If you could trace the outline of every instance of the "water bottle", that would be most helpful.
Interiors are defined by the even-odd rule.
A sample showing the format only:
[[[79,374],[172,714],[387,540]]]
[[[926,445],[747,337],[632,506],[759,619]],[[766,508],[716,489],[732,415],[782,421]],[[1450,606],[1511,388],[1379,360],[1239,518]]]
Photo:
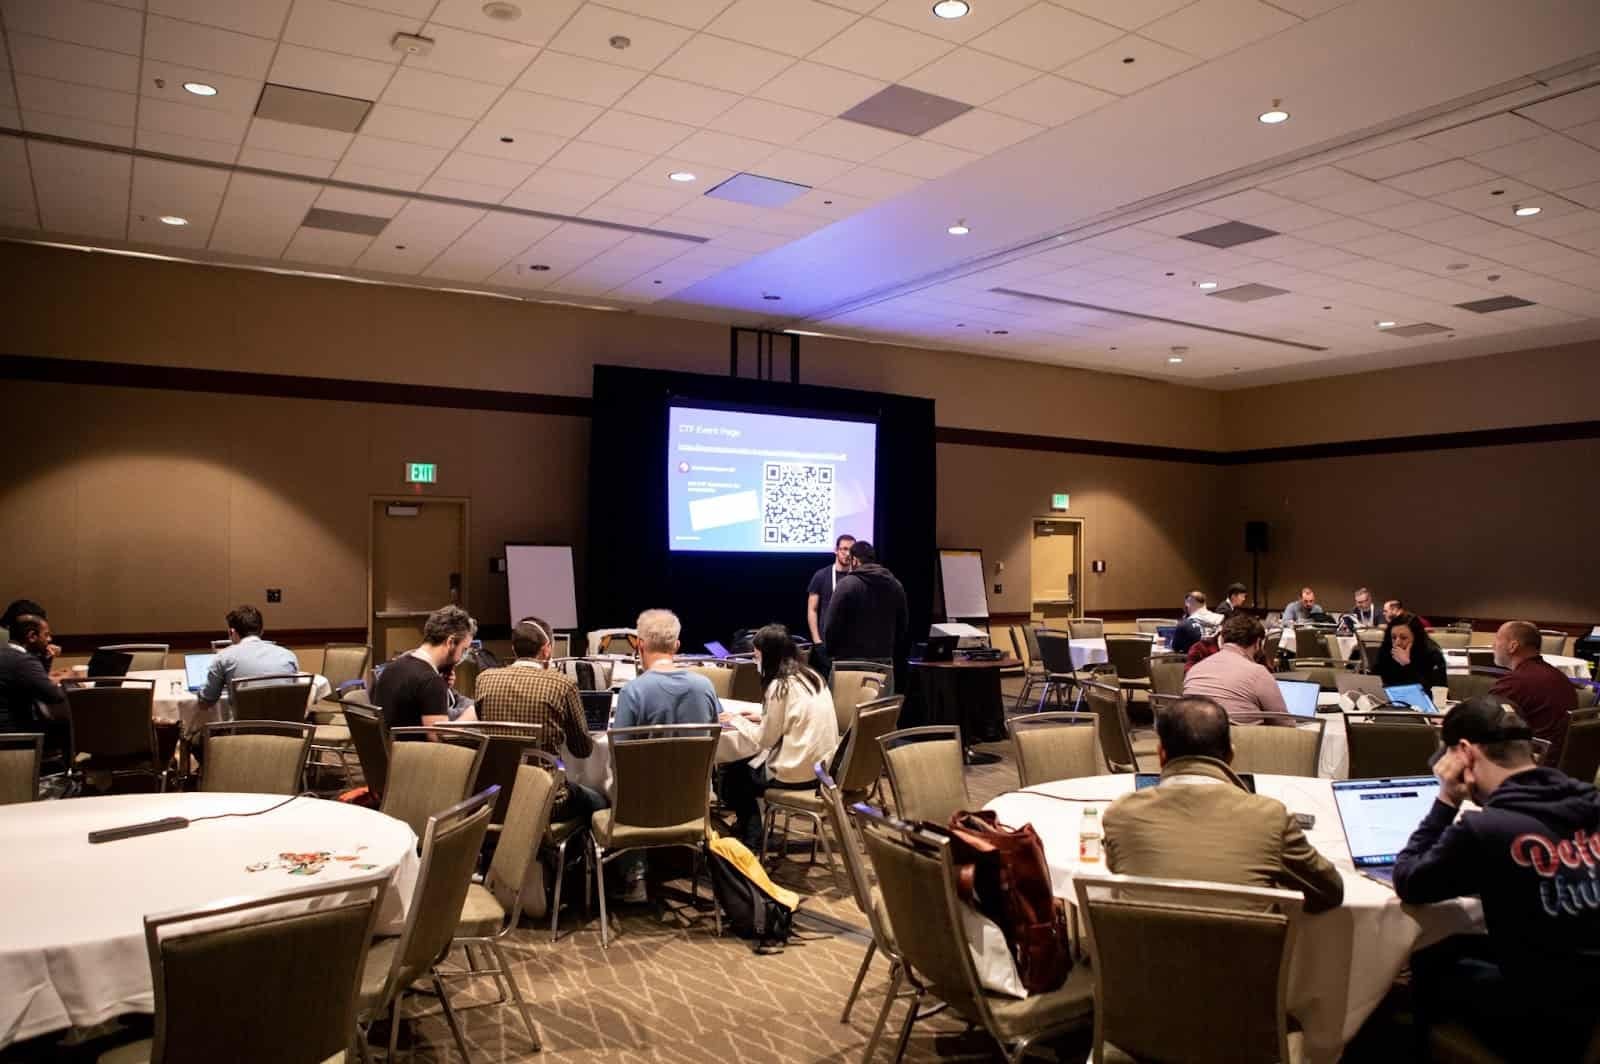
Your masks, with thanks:
[[[1098,807],[1089,804],[1083,811],[1080,827],[1080,850],[1079,859],[1080,863],[1097,863],[1101,861],[1103,837]]]

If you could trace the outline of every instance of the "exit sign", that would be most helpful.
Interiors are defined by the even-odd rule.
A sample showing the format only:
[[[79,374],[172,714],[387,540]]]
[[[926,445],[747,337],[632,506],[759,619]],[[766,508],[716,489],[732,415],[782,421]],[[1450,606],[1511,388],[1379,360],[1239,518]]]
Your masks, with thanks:
[[[1051,497],[1051,509],[1055,511],[1068,511],[1070,504],[1070,495],[1067,493],[1054,493]]]
[[[407,483],[428,484],[435,483],[437,478],[437,467],[435,463],[415,462],[409,462],[406,466],[406,474],[405,479]]]

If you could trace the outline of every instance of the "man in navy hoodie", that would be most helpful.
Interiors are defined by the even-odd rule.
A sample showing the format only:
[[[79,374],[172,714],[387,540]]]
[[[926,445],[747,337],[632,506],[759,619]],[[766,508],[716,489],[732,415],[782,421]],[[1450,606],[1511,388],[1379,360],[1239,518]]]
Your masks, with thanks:
[[[1433,768],[1441,783],[1438,799],[1397,858],[1393,885],[1402,902],[1418,904],[1477,894],[1482,900],[1488,935],[1455,937],[1414,955],[1412,960],[1418,1015],[1424,1025],[1451,1022],[1463,1025],[1509,1060],[1551,1062],[1578,1061],[1595,1026],[1600,985],[1600,796],[1594,787],[1537,762],[1528,725],[1497,698],[1486,695],[1456,704],[1442,722],[1443,747]],[[1459,804],[1468,798],[1482,808],[1457,816]]]

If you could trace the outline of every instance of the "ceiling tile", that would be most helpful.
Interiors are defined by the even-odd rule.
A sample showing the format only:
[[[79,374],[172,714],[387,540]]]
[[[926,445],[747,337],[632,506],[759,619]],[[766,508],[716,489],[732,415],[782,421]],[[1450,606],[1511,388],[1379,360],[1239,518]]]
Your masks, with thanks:
[[[961,18],[950,20],[933,17],[930,10],[932,5],[921,0],[882,0],[870,12],[875,18],[940,37],[955,42],[971,42],[977,37],[995,28],[1025,9],[1034,5],[1035,0],[987,0],[972,4],[967,14]]]
[[[1600,147],[1600,121],[1570,128],[1565,131],[1567,135],[1574,138],[1584,144],[1594,147]]]
[[[604,205],[598,203],[582,210],[581,216],[624,225],[643,227],[653,227],[661,216],[660,212],[632,210],[626,208]],[[617,275],[624,278],[637,271],[620,270]]]
[[[549,165],[559,169],[619,180],[633,175],[653,158],[652,154],[578,141],[572,141],[551,158]]]
[[[0,209],[34,211],[35,205],[31,174],[28,160],[26,142],[19,138],[5,137],[0,139]]]
[[[972,110],[936,128],[925,135],[925,139],[969,151],[985,154],[1001,150],[1041,132],[1043,127],[984,110]]]
[[[234,174],[211,234],[209,246],[214,250],[266,258],[278,258],[317,196],[317,187],[303,182],[246,174]]]
[[[543,51],[516,83],[516,88],[605,107],[616,104],[643,76],[640,71],[617,65],[551,51]]]
[[[276,38],[284,24],[291,0],[150,0],[148,6],[151,13],[266,38]]]
[[[982,105],[1035,79],[1037,73],[1032,69],[966,48],[951,52],[906,78],[900,83],[916,89],[974,105]]]
[[[1203,207],[1207,212],[1219,215],[1226,219],[1252,221],[1261,216],[1282,210],[1294,208],[1298,205],[1289,200],[1258,189],[1248,189],[1237,193],[1206,202]],[[1262,228],[1274,228],[1269,225]]]
[[[896,82],[951,50],[951,44],[937,38],[885,22],[869,19],[861,19],[809,55],[812,60],[870,77]]]
[[[988,102],[985,109],[1042,125],[1059,125],[1115,100],[1116,96],[1051,75],[1044,75],[1025,85]]]
[[[855,21],[854,15],[814,0],[737,0],[705,28],[708,32],[717,36],[767,48],[773,48],[793,56],[804,56],[821,46]]]
[[[920,179],[871,166],[860,166],[828,182],[828,188],[871,199],[884,199],[899,195],[923,184]]]
[[[407,202],[406,197],[381,194],[343,188],[323,188],[316,198],[315,205],[328,210],[387,218],[392,218],[400,212]]]
[[[344,163],[355,166],[396,171],[421,176],[429,175],[440,163],[447,153],[442,149],[388,140],[362,134],[356,137],[343,158]]]
[[[393,76],[381,98],[383,102],[399,106],[473,119],[481,118],[502,92],[498,86],[410,68],[401,67]]]
[[[267,80],[275,83],[359,99],[377,100],[397,68],[397,64],[353,57],[285,43],[279,46]]]
[[[152,15],[146,18],[144,54],[146,58],[163,60],[258,80],[263,79],[270,67],[275,46],[274,41]]]
[[[1321,244],[1340,245],[1350,241],[1378,235],[1385,231],[1381,228],[1353,218],[1346,218],[1300,231],[1295,234],[1299,238]]]
[[[351,160],[347,157],[337,165],[332,176],[337,180],[383,188],[398,190],[415,191],[423,182],[426,175],[419,173],[365,165]]]
[[[1465,156],[1479,153],[1544,134],[1546,130],[1537,124],[1512,113],[1504,113],[1467,123],[1421,138],[1422,142],[1453,156]]]
[[[573,213],[597,199],[616,185],[616,180],[596,175],[565,171],[546,166],[531,177],[503,202],[509,205],[541,210]]]
[[[696,196],[728,179],[734,175],[734,170],[702,163],[696,163],[668,154],[654,160],[630,178],[632,184],[649,186],[677,193],[686,191]],[[672,181],[669,175],[681,172],[694,173],[696,181],[685,183]]]
[[[1385,184],[1412,194],[1422,196],[1435,196],[1470,186],[1495,177],[1493,172],[1464,160],[1457,159],[1386,179]]]
[[[488,113],[483,116],[481,127],[497,131],[503,136],[514,130],[526,130],[561,137],[574,137],[603,113],[601,108],[583,103],[514,90],[506,92]]]
[[[139,12],[81,0],[3,0],[0,4],[0,13],[7,31],[12,34],[30,34],[133,55],[142,54],[143,15]]]
[[[785,70],[763,86],[754,94],[758,97],[828,115],[841,114],[885,88],[886,82],[809,62],[802,61]]]
[[[24,112],[63,115],[121,127],[133,127],[138,98],[132,94],[74,84],[17,73],[15,79],[19,105]]]
[[[126,225],[126,202],[131,174],[131,160],[128,156],[68,146],[32,142],[27,146],[42,223],[45,228],[73,232],[84,231],[120,236]]]
[[[135,56],[15,32],[8,39],[14,70],[19,73],[128,93],[138,93],[140,81],[140,62]]]
[[[238,151],[237,162],[238,166],[323,178],[330,176],[335,166],[335,159],[322,159],[263,149],[248,147],[248,143]]]
[[[685,82],[652,75],[623,97],[616,106],[620,109],[638,114],[696,125],[705,125],[738,101],[738,95]]]
[[[1565,197],[1590,207],[1600,207],[1600,180],[1591,184],[1565,191]]]
[[[1407,140],[1350,158],[1341,160],[1338,164],[1340,168],[1373,180],[1379,180],[1428,167],[1447,161],[1451,157],[1443,151],[1416,140]]]
[[[892,150],[874,160],[874,166],[925,179],[935,179],[944,176],[981,157],[977,154],[918,139],[914,139],[908,143]]]
[[[775,147],[771,144],[707,130],[701,130],[674,148],[674,154],[695,163],[705,163],[737,170],[748,170],[775,153]]]
[[[1265,212],[1251,219],[1251,223],[1283,233],[1290,233],[1339,220],[1339,216],[1331,212],[1306,204],[1297,203],[1290,206]]]
[[[784,55],[739,42],[698,34],[657,68],[661,74],[742,94],[750,93],[789,65],[793,60]]]
[[[1143,27],[1141,35],[1193,55],[1214,58],[1301,24],[1299,19],[1277,8],[1255,0],[1199,0]]]
[[[601,115],[582,132],[581,139],[590,142],[654,154],[663,154],[695,132],[693,127],[614,110]]]
[[[507,87],[524,72],[539,50],[529,45],[446,26],[429,23],[422,31],[423,35],[434,38],[435,46],[427,56],[407,56],[403,62],[404,67],[423,69]]]
[[[652,17],[691,29],[701,29],[729,4],[732,0],[607,0],[606,6],[619,10]]]
[[[1318,166],[1283,178],[1265,183],[1261,187],[1268,192],[1298,201],[1310,201],[1337,194],[1341,192],[1364,188],[1369,184],[1366,180],[1332,166]]]
[[[371,109],[361,126],[361,133],[387,139],[427,145],[445,149],[453,149],[473,126],[471,120],[382,104],[378,104]]]
[[[1596,174],[1600,174],[1600,152],[1561,134],[1548,133],[1542,136],[1528,139],[1472,156],[1472,162],[1503,174],[1520,175],[1530,171],[1559,166],[1581,166]]]
[[[632,14],[613,11],[594,4],[585,4],[567,23],[549,45],[557,51],[646,71],[653,69],[684,44],[692,35],[690,31],[677,26]],[[618,35],[627,37],[631,43],[626,49],[619,50],[608,44],[611,38]]]
[[[1068,78],[1120,95],[1131,94],[1193,66],[1200,60],[1145,38],[1129,35],[1059,68],[1059,73]]]
[[[1049,3],[1038,3],[972,41],[972,47],[1042,70],[1054,69],[1073,59],[1091,52],[1121,37],[1120,30]]]
[[[1136,29],[1185,6],[1191,0],[1057,0],[1066,6],[1104,22],[1129,30]]]
[[[1540,103],[1517,109],[1517,114],[1552,129],[1565,129],[1600,120],[1600,84],[1558,96]]]
[[[1522,197],[1550,196],[1528,185],[1507,177],[1492,177],[1487,180],[1434,197],[1441,203],[1467,211],[1504,213],[1506,224],[1511,224],[1512,208]]]
[[[132,212],[156,215],[169,214],[187,218],[191,229],[208,228],[218,209],[230,175],[226,171],[165,161],[140,158],[134,160],[129,206]]]
[[[623,182],[599,200],[599,205],[619,207],[632,210],[653,212],[658,215],[674,211],[691,202],[698,193],[673,190],[639,182]]]
[[[767,141],[780,145],[794,143],[827,121],[825,117],[811,112],[760,99],[746,98],[708,124],[708,128],[720,132]]]
[[[139,130],[168,133],[235,144],[242,142],[252,118],[248,115],[147,99],[141,103],[138,119]]]
[[[402,16],[412,21],[426,18],[436,0],[340,0],[343,2]]]
[[[468,182],[490,186],[503,190],[516,188],[532,176],[536,165],[521,162],[475,155],[459,151],[451,153],[433,173],[434,177],[445,180]]]
[[[390,45],[395,32],[414,32],[420,28],[415,22],[387,13],[332,0],[296,0],[283,34],[284,42],[385,62],[395,62],[399,58]]]
[[[762,175],[813,187],[824,184],[853,168],[853,164],[849,161],[790,148],[780,151],[759,163],[756,172]]]
[[[536,46],[543,46],[581,5],[582,0],[540,0],[535,4],[523,4],[521,17],[509,22],[493,19],[484,14],[482,0],[441,0],[427,16],[431,22]],[[609,6],[624,7],[628,5],[614,2]]]
[[[508,193],[505,188],[481,184],[475,182],[454,180],[438,177],[436,172],[435,176],[430,177],[418,187],[419,192],[482,204],[499,204]]]
[[[298,229],[283,252],[285,260],[337,266],[350,266],[366,249],[374,238],[368,236],[302,227]]]
[[[339,160],[353,139],[351,134],[256,118],[251,123],[245,138],[245,148],[322,159]]]
[[[1518,179],[1535,187],[1552,191],[1559,191],[1584,185],[1593,180],[1596,175],[1600,173],[1600,167],[1587,162],[1571,161],[1534,170],[1525,171],[1517,175]]]
[[[263,87],[262,82],[147,59],[143,66],[143,76],[138,79],[141,96],[197,107],[248,114],[255,109]],[[182,88],[186,82],[205,82],[217,90],[216,95],[208,97],[195,96]]]
[[[1417,200],[1361,214],[1364,220],[1386,228],[1407,229],[1457,216],[1458,212],[1444,205],[1425,200]]]
[[[864,163],[910,139],[903,135],[835,118],[798,141],[795,146],[804,150]]]
[[[1362,214],[1389,207],[1413,202],[1413,197],[1395,188],[1373,182],[1361,188],[1357,188],[1314,200],[1314,206],[1344,214]]]

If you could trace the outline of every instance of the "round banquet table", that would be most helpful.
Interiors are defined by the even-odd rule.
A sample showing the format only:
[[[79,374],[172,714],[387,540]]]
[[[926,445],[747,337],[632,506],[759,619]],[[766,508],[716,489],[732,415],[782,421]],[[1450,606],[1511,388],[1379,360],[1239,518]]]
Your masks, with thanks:
[[[563,750],[562,759],[568,779],[602,792],[614,801],[615,785],[608,733],[593,733],[594,749],[588,757],[578,758]],[[758,741],[759,725],[736,715],[729,723],[722,725],[715,762],[722,764],[743,760],[755,756],[760,750]],[[762,714],[762,703],[719,698],[723,712],[736,714],[747,712]]]
[[[1572,679],[1589,680],[1593,678],[1591,665],[1588,660],[1576,657],[1553,654],[1541,654],[1543,660]],[[1469,660],[1466,650],[1448,649],[1444,651],[1449,672],[1460,673],[1467,671]]]
[[[1021,663],[1010,655],[992,660],[971,660],[958,657],[952,661],[923,661],[915,658],[908,661],[906,703],[901,716],[901,726],[934,725],[957,725],[960,729],[963,748],[979,743],[1004,741],[1007,737],[1004,702],[1001,689],[1001,671]]]
[[[1344,902],[1338,909],[1303,917],[1290,966],[1288,1008],[1304,1029],[1308,1060],[1333,1062],[1382,999],[1413,951],[1458,933],[1483,933],[1482,907],[1476,899],[1459,899],[1430,906],[1401,905],[1390,888],[1355,872],[1328,780],[1256,774],[1257,792],[1279,799],[1292,812],[1313,814],[1317,822],[1305,834],[1318,851],[1338,868],[1346,884]],[[1088,802],[1103,807],[1134,788],[1133,774],[1115,774],[1059,781],[1001,795],[984,807],[998,812],[1001,822],[1015,827],[1031,822],[1042,841],[1055,895],[1074,905],[1073,873],[1078,869],[1080,815]],[[1094,863],[1094,872],[1108,871],[1102,862]]]
[[[1107,647],[1104,638],[1069,638],[1069,647],[1074,668],[1080,670],[1089,665],[1106,663],[1108,659]]]
[[[1340,659],[1348,659],[1356,654],[1359,640],[1355,635],[1335,635]],[[1294,628],[1290,626],[1284,626],[1281,631],[1280,648],[1291,654],[1296,653],[1296,646],[1297,642]]]
[[[143,916],[271,895],[382,871],[393,873],[378,916],[378,930],[393,934],[401,930],[418,871],[417,840],[408,824],[372,810],[326,800],[298,798],[265,815],[193,823],[186,829],[90,845],[88,831],[177,816],[193,819],[218,813],[255,812],[284,801],[282,795],[187,793],[84,798],[0,806],[0,837],[6,841],[7,857],[0,865],[0,891],[10,915],[0,923],[0,1046],[56,1029],[93,1025],[127,1012],[153,1012],[154,1004]],[[315,875],[293,874],[274,863],[280,853],[319,852],[356,857],[353,861],[328,860]],[[265,862],[274,866],[253,873],[246,866]]]
[[[187,673],[182,669],[129,671],[127,677],[155,680],[151,715],[156,722],[166,724],[181,723],[185,735],[193,734],[199,727],[196,717],[199,704],[197,694],[187,689]],[[330,694],[331,688],[325,677],[319,674],[312,678],[310,704],[318,703]],[[214,710],[211,719],[216,719]]]

